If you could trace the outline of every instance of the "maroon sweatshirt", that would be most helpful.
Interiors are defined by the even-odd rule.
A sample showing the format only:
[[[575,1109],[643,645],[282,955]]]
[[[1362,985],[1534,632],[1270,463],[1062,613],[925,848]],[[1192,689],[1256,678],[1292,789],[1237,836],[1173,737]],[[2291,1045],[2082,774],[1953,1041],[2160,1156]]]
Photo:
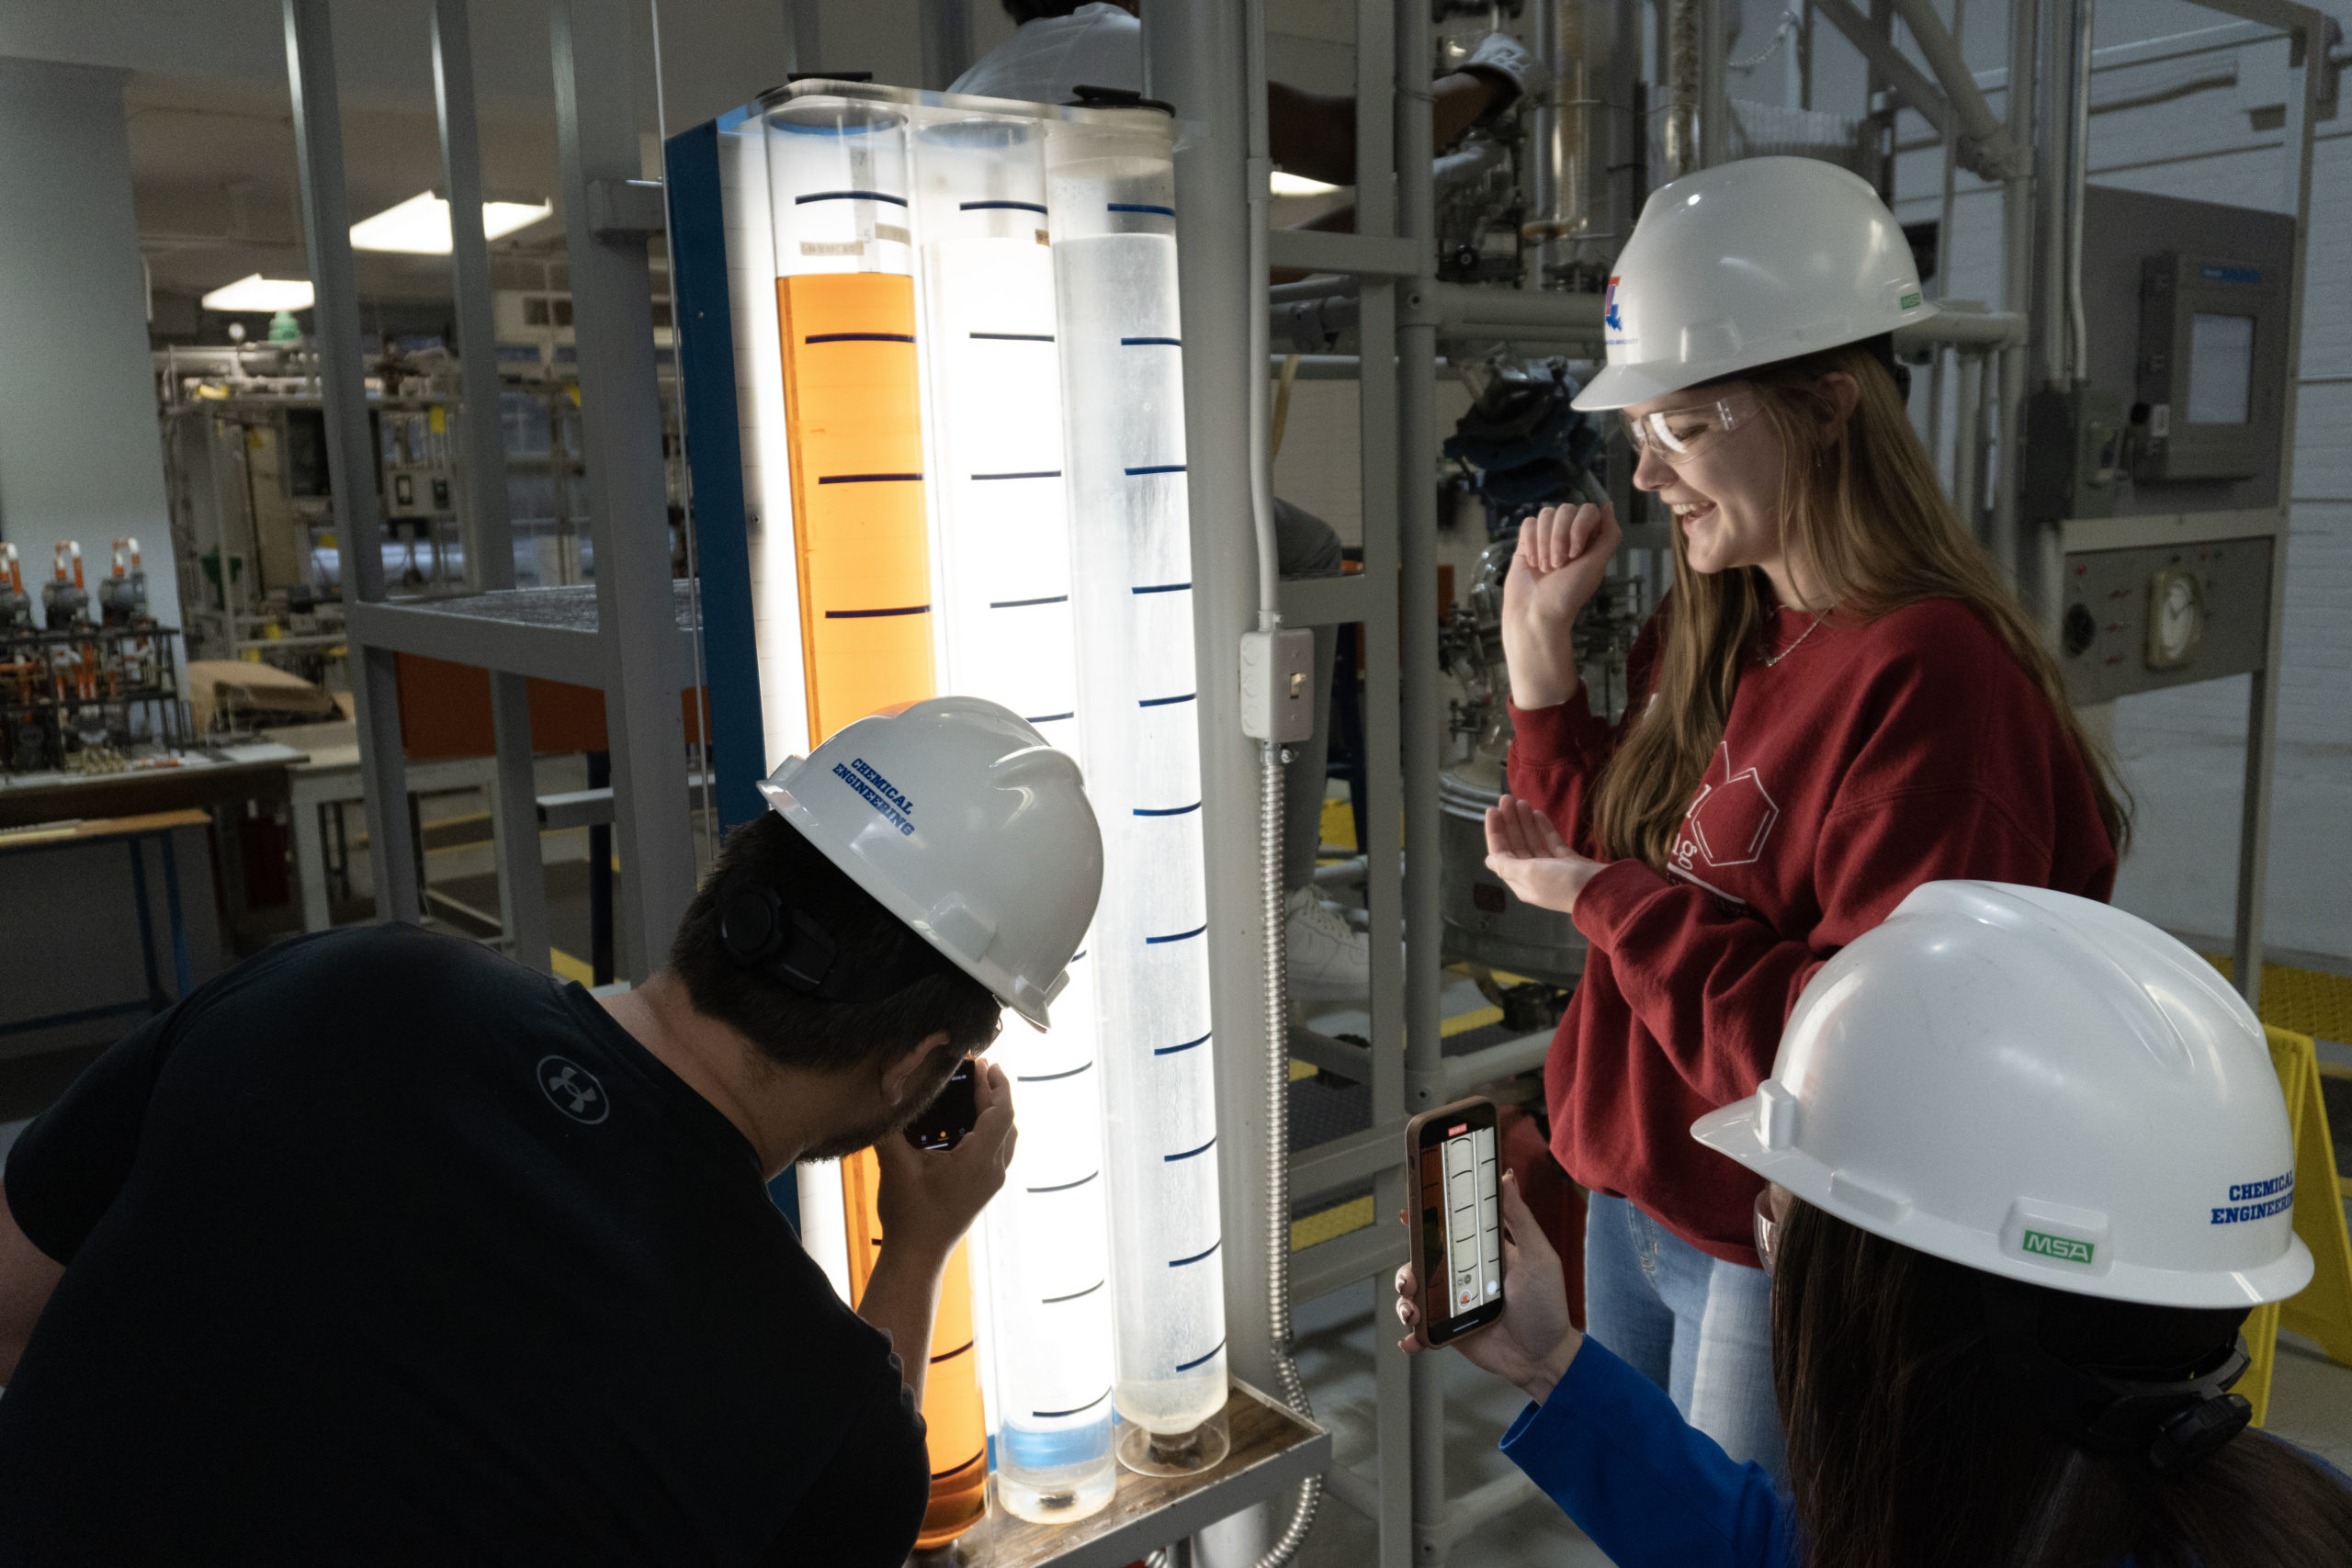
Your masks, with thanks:
[[[1743,670],[1722,741],[1687,811],[1668,873],[1627,858],[1595,874],[1577,898],[1573,919],[1591,944],[1583,976],[1551,1048],[1544,1072],[1555,1155],[1579,1183],[1633,1201],[1708,1255],[1755,1267],[1751,1213],[1759,1179],[1690,1138],[1693,1120],[1751,1094],[1771,1070],[1781,1030],[1803,987],[1823,964],[1927,880],[1976,877],[2108,898],[2117,865],[2086,767],[2042,694],[1996,631],[1959,600],[1917,603],[1866,624],[1829,620],[1782,608],[1765,627],[1763,646],[1789,651],[1776,666],[1752,655]],[[1548,814],[1581,853],[1606,860],[1590,839],[1589,794],[1623,731],[1593,716],[1581,692],[1560,705],[1511,712],[1510,790]],[[1667,602],[1633,649],[1630,690],[1650,691]]]

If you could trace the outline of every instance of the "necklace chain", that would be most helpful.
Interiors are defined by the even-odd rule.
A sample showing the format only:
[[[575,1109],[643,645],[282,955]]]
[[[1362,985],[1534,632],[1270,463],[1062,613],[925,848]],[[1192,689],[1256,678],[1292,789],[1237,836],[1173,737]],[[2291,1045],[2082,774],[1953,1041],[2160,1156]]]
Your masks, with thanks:
[[[1776,666],[1795,651],[1797,648],[1821,626],[1826,615],[1816,616],[1813,623],[1786,649],[1776,654],[1758,653],[1763,665],[1768,668]]]

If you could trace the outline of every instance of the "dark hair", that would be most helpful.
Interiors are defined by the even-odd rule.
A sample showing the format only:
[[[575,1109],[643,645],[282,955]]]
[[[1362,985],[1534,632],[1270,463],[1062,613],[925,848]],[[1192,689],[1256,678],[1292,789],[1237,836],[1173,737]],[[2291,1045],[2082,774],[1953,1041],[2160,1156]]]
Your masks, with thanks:
[[[815,915],[838,946],[837,964],[875,970],[896,961],[908,944],[924,941],[852,880],[781,816],[764,813],[732,831],[681,923],[669,957],[696,1011],[738,1030],[769,1058],[784,1066],[835,1071],[897,1055],[943,1030],[959,1053],[985,1049],[998,1029],[1001,1006],[988,988],[958,969],[944,968],[878,1001],[849,1002],[821,1000],[734,963],[720,938],[716,891],[729,874],[743,869],[778,892],[786,907]]]
[[[1777,1237],[1771,1312],[1775,1385],[1786,1433],[1791,1479],[1809,1568],[2067,1568],[2130,1560],[2139,1568],[2304,1568],[2322,1562],[2352,1562],[2352,1492],[2288,1447],[2249,1430],[2183,1472],[2160,1479],[2139,1457],[2086,1452],[2042,1424],[2039,1405],[1996,1365],[1976,1271],[1884,1239],[1797,1201]],[[2042,1346],[2070,1364],[2156,1380],[2228,1343],[2245,1313],[2156,1307],[2025,1286],[2040,1300]]]
[[[1003,8],[1017,25],[1037,19],[1068,17],[1087,0],[1002,0]]]

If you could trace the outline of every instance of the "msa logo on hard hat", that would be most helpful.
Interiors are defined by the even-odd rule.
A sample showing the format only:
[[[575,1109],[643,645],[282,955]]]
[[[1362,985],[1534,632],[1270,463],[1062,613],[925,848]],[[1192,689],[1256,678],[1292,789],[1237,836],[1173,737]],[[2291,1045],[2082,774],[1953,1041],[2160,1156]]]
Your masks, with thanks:
[[[1633,335],[1627,331],[1618,299],[1621,277],[1612,276],[1607,279],[1604,295],[1604,322],[1610,344],[1630,346],[1633,343]]]
[[[876,811],[895,826],[903,836],[911,836],[915,829],[910,818],[914,809],[913,803],[861,757],[855,757],[848,764],[835,763],[831,771],[870,804]]]
[[[2062,1261],[2090,1265],[2094,1258],[2094,1248],[2091,1243],[2032,1230],[2025,1230],[2021,1244],[2023,1251]]]

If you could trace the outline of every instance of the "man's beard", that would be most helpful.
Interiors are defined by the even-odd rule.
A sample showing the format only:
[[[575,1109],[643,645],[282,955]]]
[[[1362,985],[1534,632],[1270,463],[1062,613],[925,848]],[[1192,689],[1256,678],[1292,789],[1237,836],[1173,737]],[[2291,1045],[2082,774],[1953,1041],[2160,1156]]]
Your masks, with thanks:
[[[868,1148],[885,1137],[900,1133],[936,1101],[965,1056],[965,1052],[949,1044],[933,1049],[913,1090],[899,1110],[877,1121],[842,1133],[802,1153],[801,1161],[840,1159]]]

